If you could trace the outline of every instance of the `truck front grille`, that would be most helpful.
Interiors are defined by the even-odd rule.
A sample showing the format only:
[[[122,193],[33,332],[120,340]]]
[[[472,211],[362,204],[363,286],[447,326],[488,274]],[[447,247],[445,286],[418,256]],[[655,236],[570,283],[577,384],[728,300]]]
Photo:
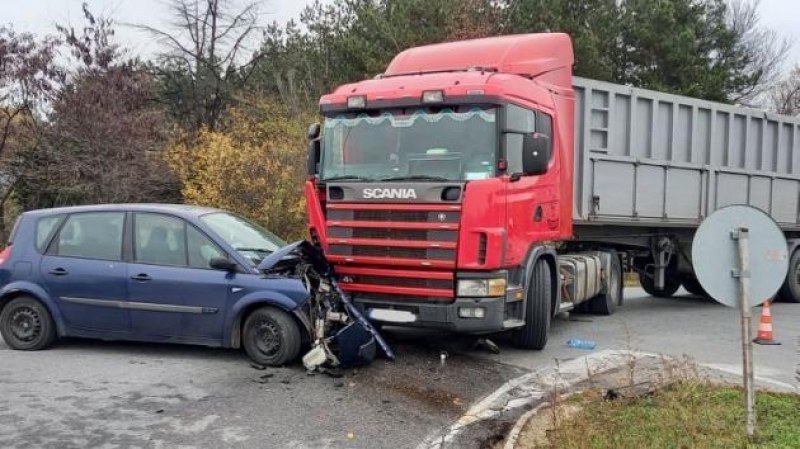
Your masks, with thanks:
[[[335,245],[330,245],[329,254],[336,255],[361,256],[414,259],[432,259],[455,260],[455,250],[450,249],[424,248],[410,248],[387,246],[374,246],[342,245],[339,244]]]
[[[457,254],[458,229],[461,216],[461,205],[445,204],[425,204],[421,205],[376,203],[364,204],[335,203],[327,206],[328,257],[343,281],[342,288],[351,292],[355,298],[363,299],[403,301],[451,301],[454,296],[454,276]]]
[[[390,285],[405,287],[435,288],[442,289],[449,289],[453,288],[453,281],[451,280],[428,279],[422,278],[401,278],[385,276],[376,276],[365,275],[361,276],[357,276],[349,277],[352,282],[365,284]]]

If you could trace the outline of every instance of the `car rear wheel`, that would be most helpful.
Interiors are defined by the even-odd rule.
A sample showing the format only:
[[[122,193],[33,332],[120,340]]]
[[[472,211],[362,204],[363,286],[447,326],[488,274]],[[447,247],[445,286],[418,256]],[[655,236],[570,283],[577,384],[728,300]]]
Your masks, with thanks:
[[[5,307],[0,315],[0,333],[8,346],[16,350],[42,350],[52,345],[56,338],[54,322],[47,308],[37,300],[29,296],[20,296],[10,301]]]
[[[252,312],[245,321],[243,329],[243,345],[246,352],[253,361],[259,364],[271,366],[283,365],[292,361],[299,355],[301,340],[300,330],[296,322],[290,315],[283,311],[272,307],[263,307]]]

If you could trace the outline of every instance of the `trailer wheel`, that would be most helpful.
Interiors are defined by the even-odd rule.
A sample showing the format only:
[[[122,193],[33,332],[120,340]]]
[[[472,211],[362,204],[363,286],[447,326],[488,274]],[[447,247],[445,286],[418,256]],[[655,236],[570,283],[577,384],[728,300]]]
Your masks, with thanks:
[[[602,315],[612,315],[617,307],[622,305],[623,290],[622,273],[621,263],[618,255],[614,252],[612,252],[606,288],[604,292],[596,296],[588,302],[588,308],[591,313]]]
[[[789,261],[788,271],[787,276],[778,293],[778,298],[784,302],[796,303],[800,303],[800,250],[793,253]]]
[[[522,348],[540,350],[544,348],[547,342],[550,326],[551,316],[552,282],[550,265],[544,260],[540,258],[534,265],[527,294],[527,301],[525,313],[525,326],[513,332],[512,339],[515,346]]]
[[[663,289],[656,289],[654,282],[652,268],[646,272],[640,272],[639,277],[640,283],[645,292],[652,296],[665,298],[670,297],[679,289],[681,282],[677,276],[667,271],[665,278],[664,287]]]
[[[708,294],[697,279],[693,277],[686,276],[682,278],[681,283],[685,290],[687,290],[690,294],[701,297],[706,298],[710,296]]]

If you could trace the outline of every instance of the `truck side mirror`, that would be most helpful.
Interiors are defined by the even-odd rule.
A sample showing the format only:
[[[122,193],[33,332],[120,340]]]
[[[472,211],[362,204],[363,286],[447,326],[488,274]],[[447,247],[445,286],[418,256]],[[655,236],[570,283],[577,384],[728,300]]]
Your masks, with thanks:
[[[313,123],[309,126],[307,135],[309,140],[308,145],[308,152],[307,169],[309,177],[318,174],[318,167],[320,160],[321,151],[320,136],[320,123]]]
[[[550,137],[545,134],[539,133],[527,133],[523,135],[522,150],[522,166],[524,175],[540,175],[546,173],[548,170],[552,146]]]

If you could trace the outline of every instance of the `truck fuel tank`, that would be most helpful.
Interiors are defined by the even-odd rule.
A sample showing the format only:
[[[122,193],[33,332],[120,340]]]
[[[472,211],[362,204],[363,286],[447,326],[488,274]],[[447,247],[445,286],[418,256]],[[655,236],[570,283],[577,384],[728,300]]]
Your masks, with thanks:
[[[598,295],[602,289],[602,265],[600,256],[595,254],[570,254],[566,255],[558,255],[558,261],[559,273],[562,275],[563,283],[562,301],[570,302],[577,304]]]

